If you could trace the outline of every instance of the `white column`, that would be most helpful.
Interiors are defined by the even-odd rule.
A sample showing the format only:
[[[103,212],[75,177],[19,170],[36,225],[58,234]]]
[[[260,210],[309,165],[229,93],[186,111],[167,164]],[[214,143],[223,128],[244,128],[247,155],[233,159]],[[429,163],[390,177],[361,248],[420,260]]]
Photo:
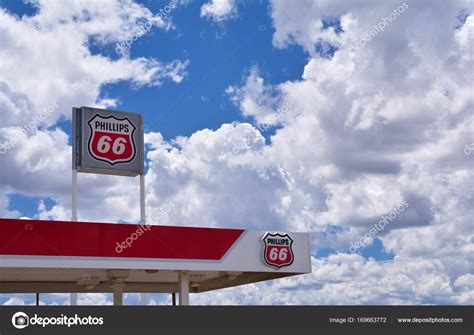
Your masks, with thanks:
[[[70,296],[70,305],[73,306],[77,305],[78,298],[78,294],[76,293],[71,293]]]
[[[77,181],[78,177],[76,168],[75,170],[74,168],[72,171],[72,196],[71,215],[71,221],[76,221],[78,220],[77,215],[77,191],[78,185]]]
[[[148,294],[146,293],[141,293],[140,298],[140,304],[143,305],[148,305]]]
[[[145,178],[144,174],[141,174],[140,177],[140,224],[146,224],[145,200]],[[143,305],[148,305],[148,297],[147,293],[141,293],[140,298],[140,304]]]
[[[189,275],[187,271],[180,271],[179,274],[179,305],[189,305]]]
[[[112,285],[113,291],[113,302],[114,306],[121,306],[123,303],[123,293],[124,283],[115,283]]]
[[[140,175],[140,222],[141,224],[145,224],[146,222],[145,203],[145,177],[142,173],[142,175]]]
[[[71,217],[71,221],[76,221],[78,220],[77,215],[77,187],[78,189],[77,182],[77,170],[73,167],[72,174],[72,192]],[[77,305],[77,299],[78,301],[77,293],[71,293],[70,296],[70,305]]]

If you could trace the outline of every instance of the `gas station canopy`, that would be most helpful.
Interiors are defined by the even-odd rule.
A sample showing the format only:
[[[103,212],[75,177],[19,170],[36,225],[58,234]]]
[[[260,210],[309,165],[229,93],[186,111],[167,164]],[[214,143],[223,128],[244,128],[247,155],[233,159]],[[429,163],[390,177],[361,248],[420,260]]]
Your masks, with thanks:
[[[146,225],[0,219],[0,293],[22,293],[119,292],[180,293],[186,305],[188,292],[196,293],[311,272],[309,238],[307,233],[279,233],[231,229],[159,226]]]

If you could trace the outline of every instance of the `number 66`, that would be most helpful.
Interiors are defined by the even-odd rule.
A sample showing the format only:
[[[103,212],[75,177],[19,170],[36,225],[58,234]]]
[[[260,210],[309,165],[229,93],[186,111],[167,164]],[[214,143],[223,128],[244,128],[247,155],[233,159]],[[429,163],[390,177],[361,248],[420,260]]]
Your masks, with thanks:
[[[277,260],[277,258],[281,261],[283,261],[287,259],[288,251],[286,248],[283,248],[279,250],[279,248],[275,247],[270,249],[269,258],[269,259],[273,261]]]
[[[100,153],[107,153],[110,151],[111,147],[110,142],[111,144],[112,140],[110,136],[105,135],[100,138],[98,142],[97,149]],[[126,148],[124,143],[127,141],[123,138],[119,137],[117,138],[116,138],[112,146],[112,152],[117,155],[119,155],[123,154]]]

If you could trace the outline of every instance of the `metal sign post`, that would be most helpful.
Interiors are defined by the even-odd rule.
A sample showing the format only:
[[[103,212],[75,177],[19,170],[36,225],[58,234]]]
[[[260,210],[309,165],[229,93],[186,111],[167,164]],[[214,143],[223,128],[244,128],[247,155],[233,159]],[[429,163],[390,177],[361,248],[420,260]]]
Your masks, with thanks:
[[[72,182],[71,217],[71,221],[75,222],[78,220],[77,213],[77,182],[78,178],[77,175],[76,162],[75,149],[77,137],[77,128],[75,122],[75,116],[73,112],[72,140],[73,145],[72,162]],[[78,297],[77,293],[70,293],[70,305],[77,305],[77,297]]]
[[[140,177],[140,222],[141,224],[145,224],[146,222],[145,203],[145,178],[144,174],[141,174]]]
[[[72,175],[72,210],[71,221],[77,221],[77,172],[126,176],[140,176],[140,224],[146,224],[145,201],[144,150],[144,134],[143,117],[139,114],[87,107],[81,107],[72,109],[72,117],[73,125],[72,130],[73,136]],[[77,293],[71,293],[71,305],[77,304]],[[141,293],[141,304],[147,304],[147,293]]]
[[[140,173],[140,222],[142,225],[146,224],[145,202],[145,177],[143,172],[141,175]],[[148,297],[147,293],[141,293],[140,300],[140,304],[143,305],[148,305]]]

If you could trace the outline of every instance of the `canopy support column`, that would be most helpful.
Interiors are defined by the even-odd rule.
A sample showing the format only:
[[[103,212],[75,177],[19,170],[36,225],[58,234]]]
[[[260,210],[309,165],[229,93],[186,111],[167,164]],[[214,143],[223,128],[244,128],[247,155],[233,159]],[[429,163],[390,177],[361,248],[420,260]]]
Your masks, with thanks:
[[[123,304],[123,295],[124,283],[115,283],[112,285],[113,291],[113,302],[114,306],[122,306]]]
[[[179,274],[179,305],[189,305],[189,275],[187,271],[180,271]]]

